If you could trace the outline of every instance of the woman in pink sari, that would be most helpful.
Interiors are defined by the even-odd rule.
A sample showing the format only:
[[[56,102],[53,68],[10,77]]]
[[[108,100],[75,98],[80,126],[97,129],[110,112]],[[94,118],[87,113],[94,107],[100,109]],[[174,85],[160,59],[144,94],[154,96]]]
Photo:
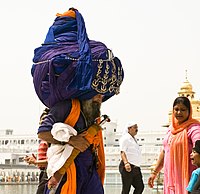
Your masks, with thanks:
[[[163,142],[163,148],[157,161],[157,163],[148,180],[148,184],[150,188],[153,188],[155,179],[159,171],[164,167],[164,194],[189,194],[186,190],[192,171],[196,168],[191,162],[189,155],[191,152],[196,140],[200,139],[200,122],[197,120],[192,118],[192,108],[189,99],[186,97],[177,97],[173,104],[172,119],[172,123],[169,128],[166,136]]]

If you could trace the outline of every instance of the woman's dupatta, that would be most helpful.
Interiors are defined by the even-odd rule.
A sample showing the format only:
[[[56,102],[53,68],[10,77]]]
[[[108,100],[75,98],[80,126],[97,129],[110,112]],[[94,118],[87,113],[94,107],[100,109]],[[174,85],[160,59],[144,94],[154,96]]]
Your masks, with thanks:
[[[171,142],[167,142],[169,143],[170,150],[169,165],[168,178],[169,176],[168,188],[174,190],[176,194],[177,193],[182,193],[180,194],[188,193],[185,188],[187,187],[189,180],[189,156],[188,139],[187,130],[188,132],[188,127],[192,124],[199,123],[199,121],[195,119],[192,118],[192,108],[190,104],[190,114],[188,120],[183,123],[180,125],[178,125],[178,122],[173,113],[172,114],[171,138]],[[180,186],[175,186],[178,185]]]

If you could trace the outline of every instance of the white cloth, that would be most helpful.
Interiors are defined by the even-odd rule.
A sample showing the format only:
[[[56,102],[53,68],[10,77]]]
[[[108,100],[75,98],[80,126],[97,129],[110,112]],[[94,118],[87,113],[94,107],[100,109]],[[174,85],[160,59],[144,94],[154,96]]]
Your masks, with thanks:
[[[58,170],[62,167],[71,154],[73,149],[73,148],[71,145],[67,144],[63,145],[59,144],[50,144],[52,145],[48,148],[47,153],[48,162],[47,171],[48,178],[49,178]],[[72,127],[64,123],[55,123],[52,128],[51,133],[53,136],[53,138],[59,141],[61,141],[68,142],[70,137],[73,136],[77,135],[77,131]]]
[[[120,148],[120,152],[121,151],[125,152],[128,162],[132,164],[133,165],[140,167],[141,163],[141,149],[139,145],[133,137],[128,133],[127,133],[121,137],[119,141]]]

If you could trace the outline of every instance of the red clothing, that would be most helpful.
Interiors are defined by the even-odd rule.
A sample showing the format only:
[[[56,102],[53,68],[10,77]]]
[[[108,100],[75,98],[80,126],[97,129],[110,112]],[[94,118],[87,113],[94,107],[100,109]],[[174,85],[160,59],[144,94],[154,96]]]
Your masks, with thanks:
[[[41,140],[41,141],[38,148],[38,154],[37,159],[38,161],[43,160],[47,160],[47,155],[48,143],[45,141]],[[47,167],[39,164],[38,164],[38,168],[45,167]]]

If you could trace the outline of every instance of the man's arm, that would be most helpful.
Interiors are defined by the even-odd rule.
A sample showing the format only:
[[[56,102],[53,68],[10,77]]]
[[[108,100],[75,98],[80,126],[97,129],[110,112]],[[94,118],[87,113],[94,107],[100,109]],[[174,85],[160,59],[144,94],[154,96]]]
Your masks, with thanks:
[[[124,164],[128,163],[128,160],[124,151],[121,151],[121,156],[122,160],[124,163]]]
[[[38,165],[41,166],[42,165],[43,166],[47,166],[47,160],[46,159],[44,160],[37,160],[35,155],[33,153],[32,156],[26,156],[24,157],[24,161],[28,163],[29,165],[32,164],[36,166]]]
[[[38,138],[48,142],[49,143],[55,144],[59,144],[62,142],[57,141],[59,140],[54,139],[51,133],[51,131],[46,131],[38,133]]]
[[[90,144],[84,137],[87,133],[88,132],[84,132],[80,134],[79,134],[76,136],[71,136],[69,140],[69,142],[61,142],[53,138],[53,137],[50,131],[45,131],[47,132],[42,132],[38,134],[38,138],[41,139],[42,139],[50,143],[55,144],[61,144],[66,143],[64,144],[69,144],[75,148],[82,152],[86,150],[90,145]]]
[[[124,151],[121,151],[121,156],[122,160],[124,163],[124,167],[127,172],[130,172],[131,171],[131,167],[130,163],[129,163],[126,155]]]
[[[148,180],[148,186],[151,188],[153,188],[154,185],[154,181],[157,175],[163,167],[164,163],[164,150],[161,150],[160,154],[154,169],[153,170]]]
[[[68,115],[70,111],[71,107],[71,101],[67,100],[65,101],[63,101],[56,104],[51,108],[47,110],[45,109],[42,114],[40,118],[40,125],[38,129],[38,138],[46,141],[49,143],[55,144],[59,144],[61,143],[52,137],[51,131],[54,124],[58,122],[63,122],[65,119],[66,115]]]

